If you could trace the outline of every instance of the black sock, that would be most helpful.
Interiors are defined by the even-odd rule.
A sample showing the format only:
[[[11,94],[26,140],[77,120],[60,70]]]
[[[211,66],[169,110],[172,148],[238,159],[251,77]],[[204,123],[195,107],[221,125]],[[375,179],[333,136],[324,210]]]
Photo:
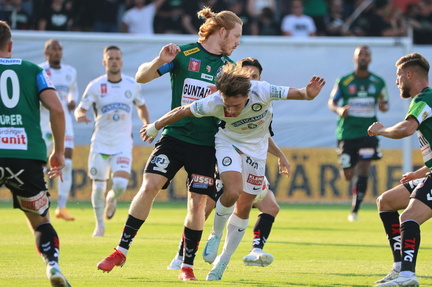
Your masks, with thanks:
[[[258,215],[258,219],[254,227],[253,231],[254,237],[252,247],[254,248],[258,248],[263,249],[265,243],[270,233],[275,217],[269,214],[263,213],[262,213]]]
[[[59,254],[59,239],[57,234],[51,223],[43,223],[36,228],[34,234],[35,234],[35,238],[37,249],[39,253],[43,258],[46,263],[54,261],[54,262],[58,262]]]
[[[394,262],[401,262],[401,241],[400,230],[399,213],[396,211],[387,211],[379,213],[381,219],[392,251],[393,257]]]
[[[182,233],[182,238],[179,244],[178,249],[178,256],[184,257],[183,256],[183,252],[184,240],[184,236]]]
[[[418,251],[420,244],[420,227],[418,223],[414,221],[410,220],[402,223],[401,226],[402,253],[402,262],[401,271],[411,271],[415,273],[416,261]]]
[[[189,229],[190,228],[184,227],[183,237],[184,247],[183,254],[184,254],[183,258],[183,262],[184,264],[193,265],[194,263],[194,259],[196,255],[202,235],[202,230],[198,231]]]
[[[120,242],[119,241],[119,246],[128,250],[132,242],[138,231],[144,222],[144,220],[141,220],[134,217],[129,214],[126,223],[125,223],[123,231]]]
[[[364,198],[367,189],[368,181],[368,177],[364,176],[358,176],[356,184],[354,187],[353,192],[353,207],[352,212],[357,212],[360,208]]]

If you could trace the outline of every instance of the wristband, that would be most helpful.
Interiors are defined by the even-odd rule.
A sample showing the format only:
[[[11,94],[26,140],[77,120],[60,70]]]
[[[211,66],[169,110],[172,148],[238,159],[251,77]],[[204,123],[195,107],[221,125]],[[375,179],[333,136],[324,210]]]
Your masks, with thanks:
[[[146,133],[148,137],[155,138],[157,137],[159,130],[155,128],[155,123],[153,123],[149,124],[146,128]]]

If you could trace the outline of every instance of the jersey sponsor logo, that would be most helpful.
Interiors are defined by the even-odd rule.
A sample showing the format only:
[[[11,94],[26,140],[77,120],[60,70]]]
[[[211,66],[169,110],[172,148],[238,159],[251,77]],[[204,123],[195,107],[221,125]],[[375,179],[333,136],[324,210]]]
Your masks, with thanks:
[[[201,50],[197,47],[194,48],[189,50],[187,50],[183,52],[185,56],[188,56],[195,53],[199,52]]]
[[[102,113],[107,113],[111,111],[120,110],[122,110],[128,113],[131,111],[131,107],[129,105],[122,103],[113,103],[106,105],[100,108]]]
[[[43,214],[45,211],[49,206],[49,201],[47,196],[45,192],[41,192],[35,196],[28,198],[17,196],[17,198],[21,208],[24,210],[32,212],[39,214]]]
[[[208,89],[209,83],[204,81],[188,78],[186,79],[185,79],[182,92],[182,96],[181,105],[185,105],[201,99],[206,97],[211,92],[209,88]]]
[[[157,155],[152,158],[151,163],[155,165],[154,167],[153,165],[153,170],[159,171],[165,173],[167,172],[166,168],[167,168],[170,162],[170,161],[166,155],[164,154],[159,154],[161,155]]]
[[[196,174],[192,174],[191,176],[192,180],[192,187],[197,188],[203,189],[207,189],[209,186],[213,186],[214,184],[214,179],[210,177],[205,176]]]
[[[254,169],[258,169],[258,163],[248,156],[246,158],[246,163],[253,167]]]
[[[262,105],[258,103],[256,103],[252,105],[251,109],[256,112],[260,111],[262,109]]]
[[[28,141],[26,132],[24,128],[0,128],[0,149],[15,150],[27,150]]]
[[[240,125],[247,124],[252,122],[256,122],[264,118],[267,115],[268,109],[261,114],[257,116],[252,117],[240,120],[232,123],[231,125],[235,127],[239,127]]]
[[[117,164],[122,165],[122,164],[129,165],[130,163],[130,159],[127,157],[118,157],[117,160]]]
[[[100,90],[102,95],[100,96],[105,96],[107,93],[107,84],[103,83],[102,85],[101,83]]]
[[[231,165],[232,161],[233,160],[229,157],[227,156],[223,158],[222,163],[223,166],[227,166]]]
[[[209,81],[213,81],[213,79],[214,77],[210,75],[202,73],[201,76],[201,78]]]
[[[261,189],[262,183],[263,185],[264,176],[258,176],[251,174],[249,174],[247,179],[247,183],[249,183],[256,186],[259,186],[257,190],[260,189]]]
[[[22,61],[21,59],[9,59],[4,58],[0,59],[0,64],[5,65],[21,65]]]
[[[200,68],[201,61],[197,59],[191,58],[189,61],[189,63],[188,70],[191,71],[195,72],[199,72]]]

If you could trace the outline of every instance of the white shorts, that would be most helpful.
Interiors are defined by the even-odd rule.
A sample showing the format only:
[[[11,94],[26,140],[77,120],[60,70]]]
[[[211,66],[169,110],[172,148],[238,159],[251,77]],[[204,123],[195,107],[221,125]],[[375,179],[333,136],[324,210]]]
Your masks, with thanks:
[[[218,165],[218,169],[220,174],[227,171],[237,171],[242,173],[243,181],[243,191],[253,195],[257,195],[261,193],[265,175],[266,159],[258,159],[249,155],[245,154],[238,149],[235,149],[233,145],[228,143],[224,144],[218,143],[216,146],[216,156]]]
[[[130,149],[118,153],[113,155],[106,155],[99,153],[94,152],[91,148],[89,155],[88,164],[88,173],[89,177],[93,180],[108,180],[110,177],[110,170],[112,174],[118,171],[125,171],[131,174],[132,158],[132,150]]]

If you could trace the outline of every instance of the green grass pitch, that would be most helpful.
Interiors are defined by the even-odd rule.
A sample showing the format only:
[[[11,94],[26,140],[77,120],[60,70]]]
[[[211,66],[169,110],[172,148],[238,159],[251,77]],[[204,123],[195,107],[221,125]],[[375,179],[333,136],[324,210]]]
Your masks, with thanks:
[[[392,261],[389,247],[375,205],[365,205],[359,213],[360,221],[351,223],[346,220],[349,210],[349,205],[289,204],[281,204],[281,209],[264,250],[274,255],[275,261],[268,267],[248,267],[243,265],[242,257],[250,251],[252,236],[252,228],[258,213],[257,209],[252,210],[248,229],[242,243],[234,255],[221,281],[205,281],[206,276],[212,266],[202,261],[202,251],[211,228],[212,216],[206,224],[200,249],[197,255],[195,266],[195,274],[199,280],[194,282],[182,282],[177,279],[178,271],[165,269],[175,254],[181,234],[186,210],[186,203],[155,203],[150,216],[139,232],[131,247],[126,264],[121,268],[116,268],[109,273],[103,273],[96,268],[96,264],[111,252],[118,242],[127,214],[129,203],[120,203],[114,219],[108,221],[104,238],[91,238],[95,223],[90,203],[72,202],[68,204],[70,211],[77,219],[73,222],[66,222],[53,217],[52,222],[59,235],[61,244],[60,264],[63,272],[73,286],[183,286],[187,284],[191,286],[234,286],[255,287],[298,286],[375,286],[374,282],[384,276],[390,270]],[[21,211],[12,209],[12,202],[0,202],[0,233],[1,237],[0,274],[0,286],[49,286],[42,259],[36,253],[34,239],[29,230]],[[417,266],[417,273],[421,286],[432,286],[432,271],[431,267],[432,253],[432,227],[427,221],[422,227],[422,239]]]

